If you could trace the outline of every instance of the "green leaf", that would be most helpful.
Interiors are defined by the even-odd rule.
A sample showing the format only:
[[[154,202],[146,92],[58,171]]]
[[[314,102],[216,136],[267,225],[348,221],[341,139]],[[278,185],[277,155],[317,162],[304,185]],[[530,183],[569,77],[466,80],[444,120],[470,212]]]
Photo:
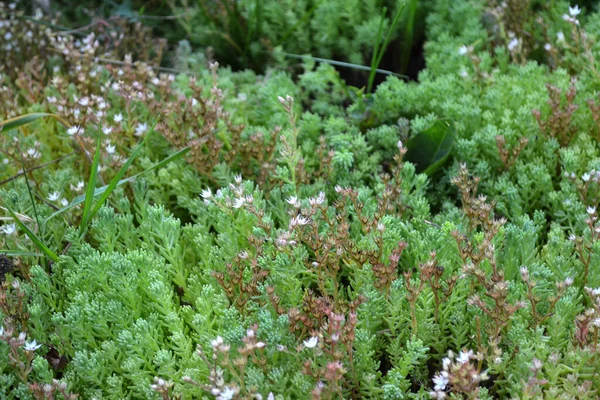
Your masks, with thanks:
[[[121,186],[121,185],[134,180],[140,176],[146,173],[155,169],[160,168],[177,159],[181,157],[187,153],[191,149],[188,147],[186,147],[174,154],[155,164],[143,171],[137,174],[127,178],[121,180],[116,184],[115,188]],[[73,199],[70,204],[58,210],[49,216],[45,221],[46,222],[56,216],[84,202],[87,195],[82,195]],[[93,195],[94,197],[98,196],[102,194],[108,189],[109,185],[106,185],[95,190]]]
[[[101,143],[101,138],[99,137],[97,141],[96,151],[95,152],[86,190],[84,206],[81,224],[80,227],[80,235],[84,232],[87,225],[90,219],[90,213],[92,209],[92,205],[98,172],[98,166],[100,157]]]
[[[6,204],[6,209],[13,219],[14,221],[19,227],[30,239],[39,250],[51,259],[56,262],[58,262],[59,258],[57,254],[50,249],[26,226],[10,208]]]
[[[27,257],[25,256],[39,257],[43,255],[43,254],[32,252],[20,250],[19,250],[0,249],[0,255],[3,255],[9,257]]]
[[[437,171],[445,162],[450,155],[454,142],[454,126],[451,120],[437,120],[431,127],[423,131],[408,141],[406,145],[407,149],[405,159],[416,165],[417,172],[431,175]]]
[[[70,125],[57,115],[49,113],[32,113],[16,117],[0,122],[0,131],[7,131],[15,129],[19,127],[30,123],[40,118],[47,117],[51,117],[56,119],[67,128]]]

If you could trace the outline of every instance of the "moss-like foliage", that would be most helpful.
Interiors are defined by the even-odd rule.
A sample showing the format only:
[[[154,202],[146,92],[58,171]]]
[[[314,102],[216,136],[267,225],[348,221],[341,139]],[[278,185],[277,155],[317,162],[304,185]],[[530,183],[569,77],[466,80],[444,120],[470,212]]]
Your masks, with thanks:
[[[426,21],[425,68],[413,82],[390,76],[372,93],[350,86],[333,66],[308,60],[292,75],[281,58],[261,59],[263,49],[282,43],[284,50],[367,64],[381,17],[382,2],[201,2],[178,20],[191,36],[164,59],[182,70],[164,70],[156,63],[165,55],[147,28],[132,22],[111,20],[109,28],[55,35],[58,21],[39,14],[32,21],[19,7],[0,4],[0,93],[1,120],[39,111],[55,115],[0,132],[0,393],[10,399],[127,399],[438,398],[594,399],[600,391],[598,350],[600,327],[600,109],[597,52],[599,13],[560,1],[435,0],[420,4],[417,15]],[[156,128],[106,202],[87,225],[84,205],[89,182],[96,180],[96,202],[158,117]],[[215,41],[213,54],[192,46],[205,46],[216,31],[226,43],[246,31],[248,49],[227,61],[230,44]],[[416,148],[439,126],[449,127],[442,150]],[[48,258],[40,242],[58,256],[58,262]],[[261,12],[260,31],[248,30]],[[171,12],[180,10],[181,3],[169,2]],[[407,34],[404,21],[396,35]]]

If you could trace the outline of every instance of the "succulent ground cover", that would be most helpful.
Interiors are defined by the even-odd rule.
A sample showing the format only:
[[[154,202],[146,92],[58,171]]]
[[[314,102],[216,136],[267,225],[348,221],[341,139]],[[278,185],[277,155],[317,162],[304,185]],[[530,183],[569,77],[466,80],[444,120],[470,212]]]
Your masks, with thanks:
[[[178,2],[174,0],[143,6],[133,2],[110,6],[99,1],[71,9],[57,2],[38,10],[24,4],[0,4],[0,394],[6,399],[268,399],[313,398],[593,399],[599,396],[600,266],[600,77],[598,61],[600,17],[592,2],[576,5],[561,1],[432,0],[419,2],[269,1]],[[409,79],[396,73],[410,73],[422,56],[426,67]]]

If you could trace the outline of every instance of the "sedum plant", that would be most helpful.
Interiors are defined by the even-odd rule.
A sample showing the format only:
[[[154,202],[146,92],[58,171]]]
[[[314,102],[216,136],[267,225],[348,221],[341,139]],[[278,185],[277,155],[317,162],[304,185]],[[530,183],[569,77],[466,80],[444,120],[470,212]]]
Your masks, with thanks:
[[[348,86],[332,66],[307,61],[297,78],[273,67],[263,75],[208,63],[193,74],[166,71],[152,62],[154,53],[140,40],[107,42],[103,32],[92,29],[80,38],[39,28],[34,33],[47,40],[31,50],[42,60],[38,69],[3,47],[19,71],[2,72],[0,144],[0,393],[11,399],[138,398],[162,399],[411,398],[508,398],[593,399],[599,394],[598,335],[600,328],[598,108],[595,71],[596,13],[561,1],[538,7],[536,2],[436,1],[427,16],[426,68],[413,83],[390,77],[368,96]],[[345,21],[330,17],[336,5],[319,3],[305,23],[322,32]],[[0,8],[4,35],[23,14],[17,6]],[[434,143],[421,153],[428,157],[415,157],[415,143]],[[246,18],[259,10],[240,8],[237,12]],[[266,2],[264,12],[277,13],[279,8]],[[8,43],[23,46],[28,34]],[[155,135],[145,135],[158,117]]]

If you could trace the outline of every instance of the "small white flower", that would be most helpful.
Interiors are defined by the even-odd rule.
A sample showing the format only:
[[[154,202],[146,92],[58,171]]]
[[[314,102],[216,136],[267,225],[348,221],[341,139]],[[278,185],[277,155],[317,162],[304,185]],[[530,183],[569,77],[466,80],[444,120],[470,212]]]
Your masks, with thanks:
[[[123,119],[123,117],[121,113],[114,115],[114,122],[120,123]]]
[[[314,348],[317,346],[318,342],[318,337],[313,336],[313,337],[303,341],[304,346],[307,348]]]
[[[6,32],[4,36],[5,40],[7,40],[7,41],[11,39],[12,38],[12,34],[9,30],[9,32]]]
[[[69,202],[66,198],[62,198],[60,202],[63,207],[67,206],[69,203]]]
[[[57,100],[56,97],[52,96],[51,97],[47,97],[47,101],[50,103],[56,103]]]
[[[436,374],[433,379],[434,386],[434,390],[437,391],[444,391],[449,381],[447,377],[448,373],[444,371],[444,372]]]
[[[210,199],[212,196],[212,192],[210,188],[206,188],[208,189],[202,190],[201,197],[206,200]]]
[[[241,197],[236,199],[235,200],[233,204],[233,208],[239,209],[240,208],[244,206],[245,202],[245,198]]]
[[[26,351],[34,351],[41,347],[43,345],[41,344],[37,344],[36,340],[34,338],[34,340],[30,342],[26,342],[23,347]]]
[[[586,210],[589,215],[592,215],[596,213],[596,207],[588,206]]]
[[[303,217],[299,215],[294,218],[294,220],[296,225],[303,226],[307,224],[308,224],[309,220],[308,219]]]
[[[317,204],[321,205],[322,204],[325,202],[325,194],[322,190],[321,192],[319,192],[317,199]]]
[[[573,284],[574,280],[572,277],[567,277],[565,280],[565,285],[567,286],[571,286]]]
[[[32,158],[39,158],[41,157],[41,153],[36,149],[35,148],[31,148],[27,150],[27,154]]]
[[[443,369],[447,371],[452,362],[450,358],[447,357],[442,360]]]
[[[468,52],[468,50],[467,46],[463,45],[459,48],[459,55],[466,55]]]
[[[6,224],[1,226],[0,229],[5,235],[12,235],[16,230],[16,224],[14,223],[10,224]]]
[[[462,351],[457,359],[457,362],[461,364],[464,364],[468,362],[473,354],[472,350],[468,350],[470,351]]]
[[[235,390],[227,386],[225,386],[225,387],[216,398],[218,400],[230,400],[235,396],[236,392]]]
[[[600,318],[596,318],[592,323],[595,327],[600,328]]]
[[[558,32],[557,35],[557,40],[560,42],[564,42],[565,40],[565,36],[563,32]]]
[[[549,52],[552,50],[552,45],[550,43],[547,43],[544,45],[544,49]]]
[[[51,193],[47,197],[49,201],[55,201],[59,199],[60,195],[60,193],[56,191],[55,191]]]
[[[234,177],[234,179],[235,183],[239,185],[240,184],[242,183],[242,176],[240,174],[236,174]]]
[[[467,78],[469,76],[468,72],[464,69],[462,69],[459,74],[463,78]]]
[[[84,107],[88,106],[89,105],[89,101],[87,97],[84,97],[79,100],[79,104]]]
[[[582,177],[582,179],[584,182],[588,182],[590,178],[591,177],[589,173],[584,173]]]
[[[105,101],[103,100],[101,100],[98,104],[98,108],[102,110],[106,108],[106,106],[107,106]]]
[[[291,196],[291,197],[287,199],[287,203],[295,207],[299,207],[300,206],[300,202],[299,202],[297,197],[295,196]]]
[[[78,125],[74,125],[67,130],[67,134],[71,136],[72,136],[80,132],[80,130],[82,134],[83,133],[83,129],[79,126]]]
[[[112,131],[112,127],[105,127],[101,129],[103,130],[102,131],[104,135],[109,135]]]
[[[138,124],[135,129],[135,136],[141,136],[147,131],[148,127],[146,123],[138,123]]]
[[[578,5],[573,6],[575,7],[569,7],[569,14],[573,17],[575,17],[580,14],[581,10]]]
[[[111,144],[109,144],[106,146],[106,150],[108,154],[114,154],[115,152],[116,146]]]
[[[223,338],[221,336],[217,336],[217,338],[211,341],[211,345],[214,349],[215,348],[223,344],[224,342]]]
[[[519,45],[520,43],[519,39],[515,38],[513,38],[508,44],[508,48],[511,52],[516,49]]]

